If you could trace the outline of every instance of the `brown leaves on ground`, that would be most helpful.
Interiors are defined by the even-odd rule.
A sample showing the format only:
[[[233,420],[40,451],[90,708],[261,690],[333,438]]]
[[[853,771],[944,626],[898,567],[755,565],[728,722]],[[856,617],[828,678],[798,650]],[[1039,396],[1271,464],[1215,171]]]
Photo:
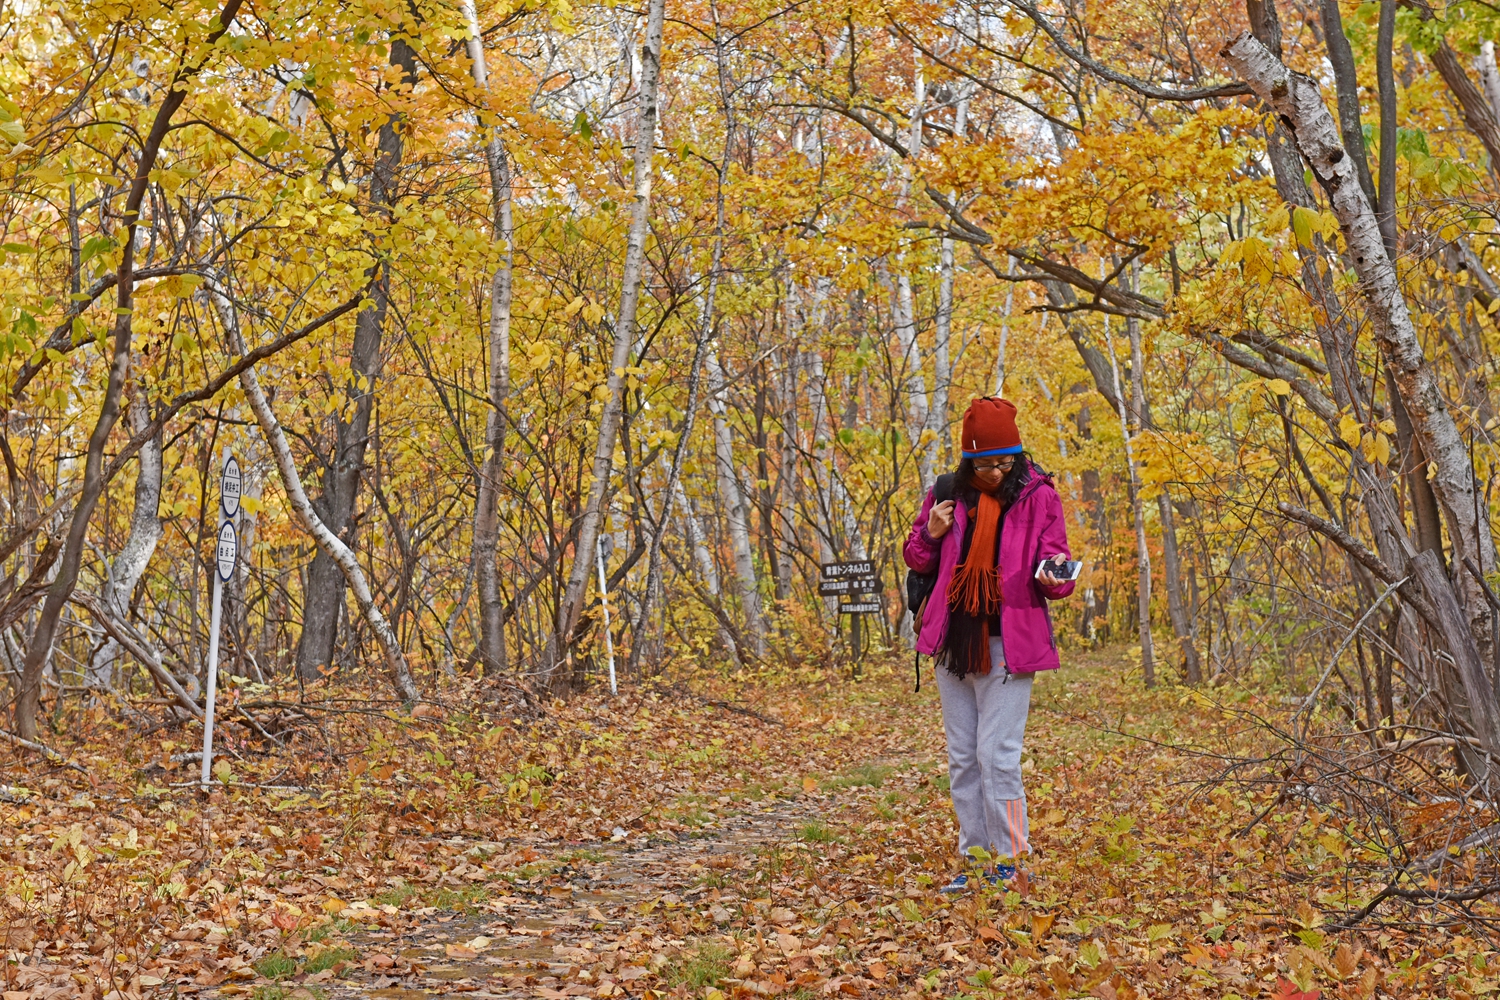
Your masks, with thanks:
[[[770,684],[764,678],[637,690],[613,700],[595,693],[548,705],[538,719],[497,718],[434,706],[406,716],[312,696],[293,713],[309,722],[276,731],[286,749],[226,724],[228,777],[206,801],[190,786],[199,765],[171,760],[196,737],[190,728],[137,736],[99,717],[90,738],[66,748],[88,776],[22,757],[6,764],[13,798],[0,829],[6,1000],[124,1000],[199,992],[267,1000],[319,1000],[331,990],[401,988],[558,996],[831,997],[1272,997],[1477,996],[1495,991],[1494,954],[1467,935],[1331,934],[1324,922],[1379,888],[1349,883],[1341,835],[1318,814],[1287,806],[1241,838],[1232,834],[1268,804],[1211,784],[1209,765],[1146,740],[1213,728],[1219,714],[1171,692],[1145,693],[1121,678],[1117,656],[1100,654],[1094,665],[1041,678],[1035,693],[1025,761],[1035,851],[1016,882],[947,898],[934,891],[958,870],[938,708],[932,691],[911,694],[897,666],[856,683]],[[482,704],[472,691],[451,691],[449,706]]]

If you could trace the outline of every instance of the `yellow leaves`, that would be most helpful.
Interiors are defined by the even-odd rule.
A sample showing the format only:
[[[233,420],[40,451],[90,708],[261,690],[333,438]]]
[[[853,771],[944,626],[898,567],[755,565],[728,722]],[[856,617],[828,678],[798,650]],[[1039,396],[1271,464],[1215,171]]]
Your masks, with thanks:
[[[552,362],[551,345],[544,341],[537,341],[526,347],[527,362],[533,371],[539,371],[548,368]]]
[[[5,159],[9,159],[31,148],[25,142],[25,129],[19,120],[20,114],[20,107],[0,94],[0,137],[10,149]]]
[[[1388,462],[1392,454],[1390,435],[1395,433],[1395,424],[1388,419],[1382,421],[1373,429],[1367,429],[1349,414],[1345,414],[1340,417],[1339,428],[1339,437],[1350,449],[1359,447],[1367,461],[1383,464]]]
[[[1267,389],[1274,394],[1280,396],[1286,396],[1290,394],[1292,390],[1288,381],[1278,378],[1266,380],[1265,384]]]
[[[1361,438],[1361,428],[1359,422],[1346,413],[1340,417],[1339,432],[1341,440],[1351,448],[1359,445]]]
[[[1228,243],[1219,259],[1219,265],[1224,266],[1239,263],[1245,276],[1265,286],[1269,285],[1276,272],[1276,262],[1268,244],[1254,236]]]
[[[1336,831],[1329,830],[1322,833],[1317,838],[1318,842],[1329,854],[1342,859],[1347,856],[1348,845],[1345,837]]]
[[[1302,206],[1297,206],[1292,210],[1291,221],[1293,232],[1299,245],[1309,248],[1314,246],[1314,235],[1320,236],[1325,240],[1332,240],[1340,230],[1337,219],[1331,211],[1318,212]]]

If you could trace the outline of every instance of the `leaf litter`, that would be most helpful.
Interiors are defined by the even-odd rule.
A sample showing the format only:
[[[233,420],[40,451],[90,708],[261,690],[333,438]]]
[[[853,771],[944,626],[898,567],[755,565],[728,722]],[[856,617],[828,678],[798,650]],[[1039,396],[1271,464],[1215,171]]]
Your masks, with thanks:
[[[0,833],[5,1000],[128,1000],[188,996],[286,1000],[432,997],[834,997],[1266,997],[1483,996],[1497,991],[1496,952],[1461,928],[1332,933],[1329,917],[1376,889],[1351,885],[1326,816],[1288,804],[1241,837],[1246,820],[1271,803],[1213,782],[1212,761],[1161,746],[1176,736],[1217,731],[1223,717],[1200,700],[1138,689],[1109,650],[1037,683],[1025,757],[1034,852],[1016,882],[948,898],[935,892],[958,869],[936,696],[905,687],[904,662],[873,665],[862,682],[748,676],[634,690],[614,700],[593,692],[531,710],[486,702],[483,690],[449,690],[448,705],[487,706],[467,713],[428,704],[407,715],[308,691],[298,709],[226,732],[227,768],[207,801],[189,786],[197,762],[172,760],[195,735],[186,727],[136,737],[104,714],[65,752],[85,774],[22,755],[9,759]]]

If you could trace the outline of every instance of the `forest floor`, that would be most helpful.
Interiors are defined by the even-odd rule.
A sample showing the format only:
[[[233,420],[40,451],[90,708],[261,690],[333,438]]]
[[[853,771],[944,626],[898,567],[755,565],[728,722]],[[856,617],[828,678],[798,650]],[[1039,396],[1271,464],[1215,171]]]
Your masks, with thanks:
[[[96,709],[76,742],[54,741],[75,768],[16,753],[0,761],[0,949],[7,954],[3,1000],[245,997],[249,1000],[419,1000],[425,996],[682,998],[999,997],[1478,997],[1500,989],[1497,955],[1471,932],[1400,925],[1336,934],[1326,925],[1379,888],[1350,881],[1346,835],[1321,814],[1290,803],[1239,834],[1272,801],[1213,781],[1223,761],[1180,749],[1254,740],[1221,705],[1172,687],[1145,692],[1122,650],[1084,654],[1036,683],[1025,758],[1034,847],[1025,884],[941,897],[935,890],[957,870],[936,690],[911,691],[909,659],[870,666],[864,678],[695,678],[527,707],[481,687],[455,691],[407,716],[317,692],[233,691],[223,717],[256,720],[223,727],[230,753],[209,798],[191,787],[199,765],[170,759],[198,738],[196,724],[146,734]],[[1219,689],[1217,697],[1254,710],[1255,699]]]

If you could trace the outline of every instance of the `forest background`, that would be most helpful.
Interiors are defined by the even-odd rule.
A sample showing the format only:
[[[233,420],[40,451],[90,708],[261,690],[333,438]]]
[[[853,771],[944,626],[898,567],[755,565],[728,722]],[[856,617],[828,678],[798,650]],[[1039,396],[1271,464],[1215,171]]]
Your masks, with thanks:
[[[1338,810],[1391,879],[1385,895],[1452,911],[1492,893],[1490,761],[1500,750],[1500,612],[1495,544],[1496,183],[1500,183],[1500,15],[1487,4],[1338,3],[871,3],[575,5],[563,3],[0,4],[0,458],[0,662],[17,745],[35,747],[107,712],[143,729],[202,717],[221,460],[232,449],[244,473],[238,569],[225,586],[221,675],[244,707],[316,683],[409,707],[469,679],[520,703],[599,682],[610,648],[627,683],[682,670],[832,673],[909,635],[899,551],[926,485],[954,464],[953,419],[976,394],[1017,400],[1024,441],[1063,493],[1074,549],[1088,561],[1078,599],[1053,610],[1061,643],[1075,649],[1130,640],[1140,682],[1249,687],[1284,699],[1245,723],[1260,741],[1219,750],[1226,774]],[[886,586],[861,635],[817,589],[820,562],[872,559]]]

